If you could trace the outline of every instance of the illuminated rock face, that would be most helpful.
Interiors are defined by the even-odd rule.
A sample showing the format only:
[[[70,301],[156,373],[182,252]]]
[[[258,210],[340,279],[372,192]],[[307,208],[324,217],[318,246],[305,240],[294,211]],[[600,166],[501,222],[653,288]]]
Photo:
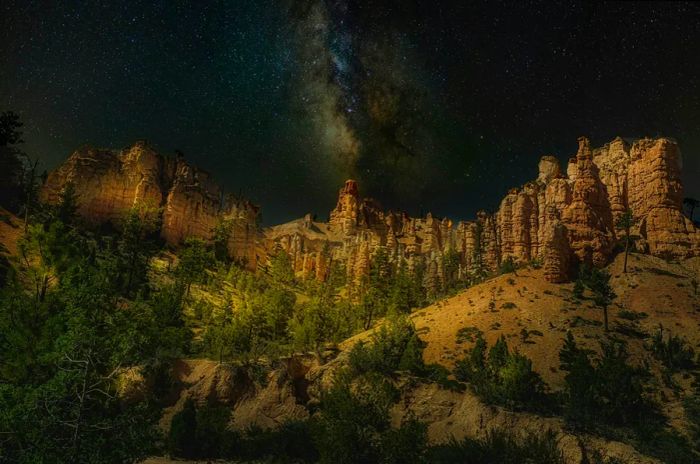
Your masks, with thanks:
[[[361,283],[368,272],[372,258],[381,248],[391,262],[404,261],[408,271],[421,267],[433,283],[445,279],[444,257],[449,253],[458,255],[458,274],[497,269],[504,260],[518,262],[541,261],[549,281],[566,281],[578,261],[601,266],[610,261],[619,232],[614,229],[616,221],[629,207],[637,221],[632,233],[640,237],[636,246],[656,256],[681,258],[700,255],[700,232],[682,213],[683,192],[680,177],[680,154],[677,145],[669,139],[642,139],[630,144],[618,138],[600,148],[592,149],[587,139],[581,138],[576,156],[571,158],[564,174],[557,159],[548,155],[540,160],[537,179],[507,193],[495,214],[479,213],[474,221],[453,224],[449,219],[437,219],[430,214],[418,219],[399,212],[384,211],[375,200],[361,197],[357,183],[349,179],[340,190],[336,207],[331,211],[329,223],[315,222],[310,215],[300,220],[266,229],[262,234],[257,228],[259,209],[247,201],[224,195],[208,174],[185,163],[182,159],[162,157],[141,141],[122,151],[82,148],[73,153],[63,165],[49,175],[41,193],[45,202],[56,203],[67,183],[72,182],[79,199],[79,215],[94,223],[117,222],[134,206],[150,205],[162,212],[161,235],[168,245],[177,246],[190,236],[213,240],[215,227],[226,230],[228,254],[255,270],[260,260],[281,250],[289,253],[294,270],[304,277],[325,280],[340,264],[349,281]]]
[[[139,142],[122,151],[83,147],[72,154],[61,167],[50,173],[41,193],[42,199],[49,203],[56,203],[67,184],[72,182],[78,199],[78,214],[86,220],[96,224],[110,222],[117,225],[130,208],[147,206],[151,211],[162,211],[160,236],[171,246],[181,245],[187,237],[197,237],[208,241],[213,239],[215,227],[224,224],[227,231],[227,248],[231,258],[244,262],[251,268],[256,268],[258,257],[256,251],[259,238],[257,223],[258,208],[247,201],[223,193],[206,172],[196,169],[180,159],[161,156],[143,142]]]
[[[569,280],[573,266],[581,262],[601,266],[610,261],[619,232],[614,228],[617,220],[629,207],[637,222],[631,233],[640,236],[637,246],[656,256],[681,258],[700,255],[700,232],[682,213],[682,186],[680,180],[680,155],[677,145],[668,139],[641,139],[630,145],[619,137],[599,149],[592,149],[587,139],[581,137],[577,155],[570,159],[566,172],[562,171],[556,158],[547,155],[540,160],[537,180],[508,192],[495,214],[479,213],[476,220],[455,225],[447,219],[438,220],[429,214],[424,218],[413,218],[402,213],[384,212],[374,200],[360,198],[358,184],[350,179],[340,190],[336,208],[331,212],[329,224],[315,223],[314,240],[302,229],[291,229],[286,225],[270,229],[268,249],[282,248],[291,254],[294,263],[324,263],[323,271],[315,274],[324,276],[331,262],[344,263],[348,278],[359,282],[367,272],[371,258],[379,248],[385,249],[390,259],[404,258],[410,270],[420,261],[428,273],[435,269],[437,280],[443,279],[441,261],[448,249],[459,255],[461,273],[478,269],[495,270],[505,259],[519,262],[540,261],[548,281],[561,282]],[[315,266],[296,264],[294,269],[307,275],[311,274]],[[285,237],[284,227],[295,232],[294,238]]]
[[[495,216],[498,223],[498,244],[502,259],[510,257],[517,261],[542,260],[549,280],[562,281],[568,277],[571,265],[577,262],[587,262],[600,267],[610,260],[619,232],[615,228],[616,220],[629,208],[637,221],[632,233],[640,237],[637,246],[656,256],[682,258],[700,255],[700,231],[682,213],[682,186],[680,180],[680,154],[677,145],[669,139],[641,139],[631,145],[618,138],[601,148],[592,150],[587,139],[580,138],[578,154],[569,161],[566,177],[562,176],[550,157],[545,157],[540,163],[540,173],[537,181],[511,191],[503,201]]]

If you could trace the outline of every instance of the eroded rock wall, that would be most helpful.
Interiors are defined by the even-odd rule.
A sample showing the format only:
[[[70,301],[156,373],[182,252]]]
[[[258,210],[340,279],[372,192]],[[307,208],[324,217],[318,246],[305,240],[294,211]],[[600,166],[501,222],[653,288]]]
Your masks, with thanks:
[[[450,249],[458,254],[460,263],[459,274],[497,269],[505,259],[517,262],[539,261],[545,268],[547,279],[557,282],[566,281],[578,262],[601,266],[607,264],[612,256],[621,231],[616,230],[616,221],[629,208],[636,219],[632,234],[638,235],[637,246],[656,256],[679,258],[700,255],[700,232],[682,213],[682,186],[680,180],[680,153],[676,143],[666,138],[637,140],[631,144],[620,138],[594,150],[586,138],[580,138],[577,154],[569,160],[566,171],[562,170],[557,158],[547,155],[540,160],[537,179],[508,192],[495,213],[479,212],[475,221],[453,224],[449,219],[438,219],[429,214],[422,218],[414,218],[402,213],[384,212],[374,200],[362,198],[357,183],[350,179],[340,190],[336,208],[331,213],[324,240],[299,240],[293,251],[296,261],[302,256],[316,256],[325,245],[327,258],[345,263],[349,279],[359,281],[367,272],[372,255],[381,247],[394,259],[403,258],[413,268],[420,260],[428,273],[435,269],[440,272],[440,260]]]
[[[179,246],[187,237],[197,237],[209,241],[213,239],[216,227],[221,226],[226,230],[228,251],[231,258],[244,262],[251,268],[255,269],[259,256],[257,250],[259,235],[257,224],[259,208],[246,200],[224,194],[208,173],[191,166],[180,158],[165,157],[157,153],[144,142],[139,142],[121,151],[84,147],[76,151],[57,169],[50,173],[41,192],[42,199],[51,204],[57,203],[69,182],[74,187],[78,203],[78,214],[87,221],[96,224],[109,222],[118,226],[120,221],[131,208],[143,207],[158,214],[162,212],[160,233],[165,242],[173,246]]]

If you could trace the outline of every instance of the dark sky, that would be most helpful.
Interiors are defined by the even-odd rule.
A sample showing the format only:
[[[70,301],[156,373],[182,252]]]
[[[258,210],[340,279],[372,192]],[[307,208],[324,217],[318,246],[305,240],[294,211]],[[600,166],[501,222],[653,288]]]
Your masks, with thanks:
[[[0,108],[18,111],[25,122],[25,150],[52,168],[81,144],[120,148],[145,138],[164,154],[179,148],[189,160],[212,173],[228,191],[241,192],[262,206],[266,224],[292,219],[310,211],[324,218],[335,202],[337,190],[347,177],[358,178],[362,192],[377,198],[387,207],[469,219],[479,208],[494,209],[507,189],[536,177],[536,162],[542,154],[553,154],[564,160],[575,153],[577,136],[587,135],[596,147],[615,137],[665,136],[676,138],[684,155],[686,194],[700,197],[700,5],[676,3],[563,3],[435,1],[239,0],[224,2],[36,2],[0,1]]]

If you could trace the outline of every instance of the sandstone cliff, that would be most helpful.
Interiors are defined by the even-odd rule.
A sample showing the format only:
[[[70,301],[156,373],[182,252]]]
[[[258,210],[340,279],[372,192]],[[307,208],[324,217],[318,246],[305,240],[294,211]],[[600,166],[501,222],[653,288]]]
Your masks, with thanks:
[[[180,158],[165,157],[155,152],[145,142],[139,142],[121,151],[84,147],[76,151],[57,169],[50,173],[41,192],[42,201],[55,204],[68,183],[72,183],[78,199],[78,213],[86,220],[95,224],[109,222],[117,225],[130,208],[146,206],[162,214],[160,234],[166,243],[173,246],[179,245],[189,236],[210,240],[214,237],[214,228],[219,227],[226,232],[229,257],[246,263],[249,268],[255,269],[259,255],[256,251],[259,240],[257,221],[259,211],[258,207],[245,200],[224,193],[206,172],[193,167]]]
[[[663,258],[682,258],[700,255],[700,231],[682,213],[681,157],[677,144],[666,138],[638,140],[631,144],[618,138],[600,148],[592,149],[587,139],[581,137],[577,154],[570,159],[565,174],[556,158],[547,155],[540,160],[537,179],[507,193],[495,214],[480,212],[474,221],[455,224],[447,218],[439,219],[429,214],[419,219],[400,212],[384,211],[376,200],[361,197],[357,183],[349,179],[340,190],[336,207],[331,211],[328,223],[314,222],[310,216],[265,230],[261,235],[257,226],[258,208],[247,201],[225,195],[208,174],[185,163],[182,159],[162,157],[141,141],[122,151],[82,148],[73,153],[63,165],[49,175],[41,196],[48,203],[55,203],[68,182],[73,183],[79,198],[80,214],[90,222],[118,222],[127,209],[146,203],[162,210],[162,238],[175,247],[190,235],[212,240],[215,227],[226,232],[229,255],[254,269],[265,256],[283,250],[290,255],[294,270],[304,277],[326,279],[334,266],[343,266],[349,281],[359,283],[368,272],[372,256],[382,248],[393,262],[404,259],[410,271],[419,265],[435,283],[445,280],[444,255],[456,252],[459,262],[458,277],[496,270],[505,259],[520,262],[541,261],[548,280],[555,282],[567,281],[575,264],[583,262],[601,266],[609,262],[620,239],[615,223],[628,208],[635,217],[636,248]]]
[[[564,174],[556,157],[546,156],[541,159],[537,179],[507,193],[495,214],[479,213],[475,221],[454,224],[448,219],[438,219],[429,214],[423,218],[413,218],[403,213],[384,212],[377,202],[360,196],[357,182],[350,180],[340,189],[337,203],[328,223],[306,223],[306,227],[294,227],[299,221],[267,229],[267,250],[272,253],[281,248],[291,255],[295,270],[306,275],[325,276],[330,262],[344,263],[349,280],[359,281],[367,272],[371,257],[381,246],[392,259],[404,258],[412,269],[419,260],[436,279],[443,279],[442,257],[451,250],[459,254],[459,275],[495,269],[505,260],[520,262],[539,261],[544,265],[546,279],[555,282],[567,281],[575,264],[583,262],[598,266],[608,264],[621,237],[615,225],[621,214],[630,208],[635,218],[634,233],[638,249],[663,258],[683,258],[700,255],[700,231],[682,213],[682,186],[680,180],[680,153],[676,143],[666,138],[638,140],[630,144],[619,138],[599,149],[592,149],[587,139],[581,137],[577,155],[571,159]]]

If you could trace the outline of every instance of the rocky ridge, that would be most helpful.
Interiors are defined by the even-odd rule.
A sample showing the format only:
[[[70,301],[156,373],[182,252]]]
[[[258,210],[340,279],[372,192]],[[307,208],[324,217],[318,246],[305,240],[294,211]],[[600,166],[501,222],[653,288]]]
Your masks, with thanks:
[[[608,263],[621,236],[614,224],[629,207],[636,219],[633,231],[638,249],[663,258],[683,258],[700,255],[700,231],[682,213],[681,155],[676,142],[666,138],[636,140],[631,144],[620,138],[594,150],[586,138],[580,138],[578,153],[570,159],[564,173],[556,157],[546,156],[539,161],[537,179],[507,193],[495,214],[479,212],[474,221],[456,223],[428,215],[419,219],[400,212],[384,211],[376,200],[361,197],[357,183],[349,179],[339,191],[338,201],[327,223],[313,221],[311,216],[259,231],[257,221],[259,209],[248,201],[224,194],[207,173],[189,165],[180,158],[169,158],[158,154],[141,141],[122,151],[81,148],[49,176],[42,190],[42,199],[54,204],[67,184],[72,182],[79,199],[79,214],[94,223],[118,222],[126,210],[138,205],[149,204],[162,210],[161,235],[168,245],[179,246],[189,235],[212,241],[216,227],[226,232],[229,255],[254,269],[265,264],[268,256],[282,250],[290,255],[294,270],[302,276],[324,280],[335,263],[342,263],[349,281],[360,282],[368,272],[372,255],[382,247],[394,263],[404,258],[410,271],[421,265],[435,283],[445,279],[444,257],[455,252],[459,262],[457,276],[495,270],[505,261],[524,262],[539,261],[544,265],[546,279],[553,282],[567,281],[576,263],[584,262],[599,266]]]
[[[538,179],[509,191],[494,214],[479,212],[475,221],[454,223],[448,219],[438,219],[429,214],[423,218],[413,218],[403,213],[384,211],[375,200],[360,197],[357,183],[349,179],[340,190],[337,204],[327,223],[315,223],[308,218],[271,228],[266,231],[268,253],[280,248],[290,254],[295,270],[306,276],[324,277],[333,261],[344,262],[349,279],[358,280],[367,273],[371,255],[380,247],[386,248],[390,259],[405,258],[411,269],[421,261],[429,273],[439,280],[444,278],[443,256],[451,249],[459,255],[459,275],[481,269],[494,271],[506,260],[521,262],[540,261],[544,266],[546,279],[552,282],[562,282],[568,279],[575,264],[581,262],[602,266],[610,262],[621,234],[615,227],[617,219],[629,208],[636,219],[631,233],[637,237],[637,248],[652,255],[667,258],[685,258],[700,255],[700,231],[682,212],[683,188],[680,180],[681,160],[678,144],[666,138],[636,140],[632,145],[619,137],[600,148],[592,149],[587,138],[580,138],[578,153],[570,159],[565,174],[556,158],[547,155],[540,160]]]
[[[256,269],[259,258],[257,248],[259,241],[258,220],[259,208],[246,200],[225,194],[206,172],[189,165],[180,157],[166,157],[157,153],[145,143],[141,141],[121,151],[83,147],[77,150],[57,169],[50,173],[41,191],[41,198],[48,203],[56,203],[69,183],[73,185],[77,198],[79,215],[92,224],[111,223],[118,225],[126,212],[135,207],[145,211],[155,211],[160,220],[160,234],[167,244],[178,247],[189,236],[212,240],[217,227],[224,231],[227,238],[227,250],[231,258],[245,263],[250,269]]]

